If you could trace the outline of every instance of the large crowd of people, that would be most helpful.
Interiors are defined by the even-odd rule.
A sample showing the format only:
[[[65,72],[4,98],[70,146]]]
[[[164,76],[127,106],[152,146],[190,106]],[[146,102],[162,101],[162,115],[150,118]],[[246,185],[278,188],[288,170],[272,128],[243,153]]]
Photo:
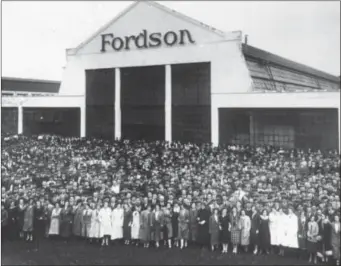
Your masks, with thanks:
[[[298,256],[315,263],[319,260],[340,263],[340,155],[335,151],[289,150],[272,147],[256,147],[229,145],[214,147],[209,144],[203,144],[132,141],[110,141],[95,139],[65,138],[54,136],[40,136],[28,137],[17,135],[13,136],[2,136],[1,178],[1,216],[3,241],[20,239],[35,243],[35,249],[39,249],[40,239],[47,237],[53,241],[87,241],[93,245],[106,246],[119,242],[123,244],[157,248],[163,246],[170,248],[205,247],[223,252],[259,254],[275,253],[281,256],[288,256],[287,250],[295,250]]]

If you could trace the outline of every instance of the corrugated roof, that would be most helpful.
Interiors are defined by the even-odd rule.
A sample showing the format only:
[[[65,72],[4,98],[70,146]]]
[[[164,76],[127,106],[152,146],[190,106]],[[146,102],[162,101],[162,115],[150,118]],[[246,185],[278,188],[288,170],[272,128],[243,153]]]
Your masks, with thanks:
[[[49,93],[58,93],[59,91],[60,86],[61,82],[59,81],[46,80],[36,79],[14,78],[12,77],[2,77],[1,80],[1,90],[4,91],[8,91],[21,92],[23,91],[28,92]]]
[[[316,77],[325,79],[336,83],[340,83],[340,77],[335,76],[330,74],[310,67],[290,60],[260,49],[246,44],[242,44],[242,49],[245,57],[250,57],[264,61],[293,70],[314,76]]]

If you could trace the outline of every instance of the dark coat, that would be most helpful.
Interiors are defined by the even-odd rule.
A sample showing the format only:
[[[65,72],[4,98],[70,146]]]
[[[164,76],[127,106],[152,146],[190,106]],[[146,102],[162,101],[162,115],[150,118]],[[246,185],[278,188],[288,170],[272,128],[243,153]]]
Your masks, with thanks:
[[[197,240],[197,236],[198,226],[197,219],[198,211],[196,210],[191,209],[190,211],[189,209],[189,228],[190,230],[189,235],[189,239],[194,242]]]
[[[81,236],[82,234],[82,226],[83,208],[81,207],[79,207],[75,209],[74,212],[73,226],[72,231],[73,235],[77,236]]]
[[[336,229],[335,222],[333,222],[331,226],[331,243],[333,252],[333,256],[335,260],[340,260],[340,228],[341,224],[339,222],[338,225],[338,231],[336,231]]]
[[[221,233],[221,239],[220,239],[223,244],[227,244],[230,243],[230,237],[231,237],[229,228],[230,224],[230,220],[229,215],[224,216],[226,217],[220,217],[220,222],[222,230],[220,231]]]
[[[71,206],[66,209],[64,207],[61,211],[60,231],[60,235],[63,237],[67,238],[71,236],[72,232],[73,216],[72,208]]]
[[[46,220],[44,208],[42,207],[38,208],[35,208],[34,217],[34,232],[35,236],[39,238],[43,238],[45,234],[45,220]]]
[[[209,243],[210,238],[209,231],[209,225],[210,211],[207,209],[200,209],[198,212],[198,243],[202,245],[208,245]],[[204,224],[201,225],[200,222],[201,222],[204,221]]]
[[[178,222],[179,212],[175,212],[173,211],[171,219],[172,227],[172,229],[173,237],[176,238],[178,237],[178,224],[179,226]]]
[[[258,213],[254,213],[256,214],[252,214],[250,218],[251,220],[250,240],[251,244],[255,245],[259,245],[259,237],[260,221],[260,217]]]
[[[131,238],[131,230],[132,216],[132,212],[129,210],[124,212],[123,229],[123,238],[126,240],[130,240]]]
[[[298,238],[299,248],[302,249],[306,249],[307,247],[307,234],[308,226],[307,228],[308,222],[307,216],[305,220],[302,220],[301,216],[299,214],[298,219]]]
[[[259,234],[259,245],[260,249],[267,250],[269,249],[271,245],[270,238],[270,232],[269,223],[269,219],[262,219],[260,216]]]
[[[152,227],[152,240],[157,241],[159,241],[163,239],[162,229],[164,222],[164,216],[162,211],[159,211],[158,217],[156,217],[156,213],[154,211],[151,216],[152,222],[151,221]]]

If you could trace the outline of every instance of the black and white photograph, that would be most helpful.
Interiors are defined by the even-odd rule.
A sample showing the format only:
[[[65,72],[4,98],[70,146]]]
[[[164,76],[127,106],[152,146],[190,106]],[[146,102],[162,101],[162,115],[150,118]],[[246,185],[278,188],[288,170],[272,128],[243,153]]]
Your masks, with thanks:
[[[1,265],[340,265],[340,163],[340,1],[8,1],[1,1]]]

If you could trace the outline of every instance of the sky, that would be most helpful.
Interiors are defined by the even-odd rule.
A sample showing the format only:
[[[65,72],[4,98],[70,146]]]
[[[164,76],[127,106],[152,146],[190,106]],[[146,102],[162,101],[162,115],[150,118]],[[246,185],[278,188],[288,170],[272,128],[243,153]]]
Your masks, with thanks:
[[[302,63],[334,75],[340,76],[340,1],[289,2],[227,1],[157,1],[160,3],[177,11],[223,31],[229,31],[240,30],[247,35],[249,44],[297,62]],[[132,3],[128,1],[92,1],[62,1],[58,2],[44,1],[2,1],[2,76],[11,77],[61,80],[63,68],[66,64],[65,49],[74,48]]]

